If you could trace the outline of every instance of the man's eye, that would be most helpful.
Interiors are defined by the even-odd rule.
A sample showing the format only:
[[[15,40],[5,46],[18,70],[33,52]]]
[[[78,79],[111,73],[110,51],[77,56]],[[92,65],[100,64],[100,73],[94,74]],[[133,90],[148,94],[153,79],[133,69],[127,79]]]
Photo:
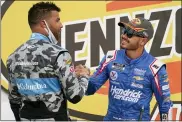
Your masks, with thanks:
[[[61,21],[60,20],[59,17],[56,21],[57,22]]]

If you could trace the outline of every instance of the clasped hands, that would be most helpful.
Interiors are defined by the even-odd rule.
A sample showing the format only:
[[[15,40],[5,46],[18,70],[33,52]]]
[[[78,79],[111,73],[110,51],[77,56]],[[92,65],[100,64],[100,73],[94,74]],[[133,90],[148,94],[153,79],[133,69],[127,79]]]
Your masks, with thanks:
[[[80,64],[75,67],[75,72],[77,76],[77,77],[82,76],[89,76],[90,74],[90,69],[83,65]]]

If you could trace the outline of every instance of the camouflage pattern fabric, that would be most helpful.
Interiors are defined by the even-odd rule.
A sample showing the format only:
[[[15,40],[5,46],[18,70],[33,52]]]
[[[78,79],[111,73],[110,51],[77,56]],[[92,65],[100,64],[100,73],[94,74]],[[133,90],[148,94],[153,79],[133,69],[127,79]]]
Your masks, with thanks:
[[[7,62],[7,66],[9,77],[9,96],[10,104],[19,105],[20,113],[19,113],[22,118],[31,119],[35,119],[54,118],[62,115],[62,118],[58,118],[58,120],[62,119],[64,120],[68,120],[69,116],[67,109],[67,100],[73,103],[76,103],[80,101],[84,95],[88,85],[88,76],[82,76],[77,78],[74,71],[74,66],[72,62],[72,59],[70,55],[67,50],[62,48],[58,45],[53,44],[49,42],[49,41],[46,37],[42,35],[37,33],[34,34],[31,39],[22,45],[11,54],[8,58]]]

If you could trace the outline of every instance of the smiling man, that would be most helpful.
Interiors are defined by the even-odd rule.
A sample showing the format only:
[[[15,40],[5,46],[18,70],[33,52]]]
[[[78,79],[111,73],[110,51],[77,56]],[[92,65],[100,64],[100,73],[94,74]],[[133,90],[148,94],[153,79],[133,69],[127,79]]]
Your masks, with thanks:
[[[166,65],[145,51],[144,45],[153,37],[154,30],[152,24],[147,20],[143,18],[135,18],[128,23],[120,22],[117,24],[122,28],[121,41],[121,50],[109,51],[100,63],[100,64],[95,73],[90,77],[87,92],[88,95],[93,95],[109,78],[109,94],[108,92],[109,101],[108,110],[104,120],[116,120],[132,120],[139,121],[143,120],[147,121],[151,119],[150,116],[150,102],[154,93],[159,106],[161,120],[168,120],[168,114],[172,103],[170,99],[170,91],[168,77],[166,70]],[[79,68],[75,70],[79,72]]]

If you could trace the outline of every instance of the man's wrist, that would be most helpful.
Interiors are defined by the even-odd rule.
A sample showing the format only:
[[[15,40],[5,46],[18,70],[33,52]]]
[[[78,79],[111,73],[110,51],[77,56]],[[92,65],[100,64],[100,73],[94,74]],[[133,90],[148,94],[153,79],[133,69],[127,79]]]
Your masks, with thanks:
[[[80,75],[79,78],[84,78],[89,79],[89,75]]]

